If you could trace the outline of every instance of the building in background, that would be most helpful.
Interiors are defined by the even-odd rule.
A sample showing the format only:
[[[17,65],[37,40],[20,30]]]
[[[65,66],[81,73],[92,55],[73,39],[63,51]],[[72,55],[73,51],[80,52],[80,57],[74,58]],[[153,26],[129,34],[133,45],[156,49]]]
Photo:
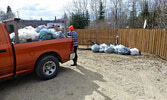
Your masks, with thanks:
[[[21,19],[18,23],[18,27],[21,28],[25,27],[26,26],[31,26],[35,28],[39,26],[40,25],[47,25],[45,26],[49,25],[53,25],[54,23],[55,26],[59,26],[60,28],[64,29],[64,20],[62,19],[56,19],[56,18],[55,16],[55,20],[41,20],[43,19],[39,20],[23,20]],[[13,29],[14,22],[13,21],[11,22],[7,22],[5,23],[10,33],[12,32],[14,28]]]

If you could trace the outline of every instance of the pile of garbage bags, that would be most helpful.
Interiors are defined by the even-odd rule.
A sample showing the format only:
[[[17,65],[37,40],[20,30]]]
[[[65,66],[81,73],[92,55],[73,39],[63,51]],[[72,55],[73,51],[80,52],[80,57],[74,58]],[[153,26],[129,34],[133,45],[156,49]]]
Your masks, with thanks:
[[[54,28],[50,29],[49,27],[44,25],[41,25],[36,28],[31,27],[33,26],[27,26],[18,30],[19,37],[19,41],[24,41],[31,40],[31,41],[38,40],[36,41],[40,40],[44,40],[57,39],[66,38],[65,33],[64,35],[61,31],[57,32],[56,31]],[[11,33],[10,36],[10,37],[13,43],[14,41],[15,43],[15,33]]]
[[[98,44],[94,44],[91,49],[92,49],[93,52],[108,53],[108,54],[113,53],[115,53],[125,55],[133,55],[134,56],[139,55],[139,50],[136,48],[132,48],[124,47],[126,46],[119,44],[121,45],[114,45],[110,44],[112,45],[108,45],[104,43],[99,45]]]
[[[62,31],[56,32],[56,30],[52,29],[51,29],[42,29],[39,33],[39,39],[41,40],[45,40],[56,39],[67,38],[64,36],[66,35],[61,32]]]

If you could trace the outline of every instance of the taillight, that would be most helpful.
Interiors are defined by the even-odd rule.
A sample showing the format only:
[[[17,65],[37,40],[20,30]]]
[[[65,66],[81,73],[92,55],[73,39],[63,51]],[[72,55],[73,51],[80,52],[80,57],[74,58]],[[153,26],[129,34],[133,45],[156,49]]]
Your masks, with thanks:
[[[73,40],[71,43],[71,50],[72,52],[74,48],[73,45]]]

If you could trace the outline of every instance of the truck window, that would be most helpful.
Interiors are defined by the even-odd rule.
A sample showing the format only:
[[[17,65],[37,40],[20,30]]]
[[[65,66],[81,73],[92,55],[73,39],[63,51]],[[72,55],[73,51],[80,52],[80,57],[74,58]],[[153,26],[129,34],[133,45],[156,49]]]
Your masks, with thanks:
[[[14,25],[6,25],[8,30],[9,34],[13,32],[14,32]]]
[[[14,26],[13,25],[9,25],[9,31],[8,29],[9,33],[15,32],[14,31]]]

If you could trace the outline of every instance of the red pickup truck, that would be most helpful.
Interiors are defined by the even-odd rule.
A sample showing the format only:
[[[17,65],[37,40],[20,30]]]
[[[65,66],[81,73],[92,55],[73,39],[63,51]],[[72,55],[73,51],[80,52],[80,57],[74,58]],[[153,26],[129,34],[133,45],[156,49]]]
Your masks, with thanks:
[[[0,81],[5,80],[12,78],[29,73],[35,71],[35,72],[39,78],[44,79],[50,79],[54,77],[55,77],[58,72],[59,68],[59,62],[63,63],[71,59],[73,59],[75,54],[73,52],[73,45],[72,38],[55,39],[49,40],[39,41],[20,43],[12,43],[6,26],[4,23],[0,23]]]

